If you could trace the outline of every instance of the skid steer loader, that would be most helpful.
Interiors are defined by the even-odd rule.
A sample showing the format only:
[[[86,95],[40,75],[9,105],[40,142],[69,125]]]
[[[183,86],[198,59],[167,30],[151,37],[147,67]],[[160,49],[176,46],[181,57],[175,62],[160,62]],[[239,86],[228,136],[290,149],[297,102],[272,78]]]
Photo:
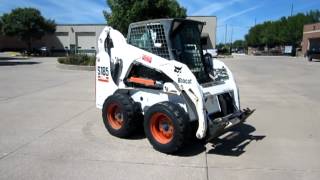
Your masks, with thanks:
[[[175,152],[183,147],[190,137],[195,136],[199,139],[211,140],[235,125],[241,124],[253,111],[249,109],[240,110],[239,93],[233,75],[227,66],[221,61],[204,56],[200,41],[202,28],[204,23],[192,20],[182,19],[157,19],[133,23],[129,27],[127,39],[118,31],[109,26],[105,27],[98,39],[98,52],[96,58],[96,107],[102,109],[102,117],[106,128],[110,134],[122,138],[128,137],[142,124],[147,138],[154,148],[160,152],[169,153]]]

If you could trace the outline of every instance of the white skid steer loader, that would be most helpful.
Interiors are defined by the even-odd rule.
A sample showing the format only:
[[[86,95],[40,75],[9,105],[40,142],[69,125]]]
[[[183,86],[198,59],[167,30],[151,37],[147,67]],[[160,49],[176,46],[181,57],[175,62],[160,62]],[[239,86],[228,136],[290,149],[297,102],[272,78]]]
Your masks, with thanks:
[[[190,136],[195,136],[199,139],[205,139],[210,140],[219,136],[233,126],[241,124],[253,111],[249,109],[240,110],[239,92],[232,74],[228,67],[222,62],[203,55],[200,38],[204,23],[196,21],[183,19],[157,19],[130,24],[127,39],[118,31],[108,26],[103,29],[98,41],[98,52],[96,58],[96,106],[102,110],[103,121],[110,134],[122,138],[130,136],[139,126],[143,125],[146,136],[154,148],[160,152],[169,153],[175,152],[181,148]]]

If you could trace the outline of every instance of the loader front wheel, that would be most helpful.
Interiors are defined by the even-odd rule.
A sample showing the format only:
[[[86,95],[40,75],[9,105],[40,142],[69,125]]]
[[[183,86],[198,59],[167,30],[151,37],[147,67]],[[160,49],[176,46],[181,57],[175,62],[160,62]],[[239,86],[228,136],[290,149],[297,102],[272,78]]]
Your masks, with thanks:
[[[189,123],[188,118],[184,110],[178,105],[168,102],[163,102],[154,105],[149,108],[145,115],[144,124],[144,129],[146,136],[153,147],[157,150],[161,152],[168,153],[172,153],[178,151],[184,144],[186,140],[187,136],[188,127]]]
[[[134,114],[135,114],[135,109],[136,109],[133,101],[130,97],[124,94],[117,93],[107,98],[103,106],[102,113],[103,121],[106,128],[109,132],[111,134],[117,137],[123,138],[127,137],[132,134],[132,132],[136,129],[137,125],[137,120]]]

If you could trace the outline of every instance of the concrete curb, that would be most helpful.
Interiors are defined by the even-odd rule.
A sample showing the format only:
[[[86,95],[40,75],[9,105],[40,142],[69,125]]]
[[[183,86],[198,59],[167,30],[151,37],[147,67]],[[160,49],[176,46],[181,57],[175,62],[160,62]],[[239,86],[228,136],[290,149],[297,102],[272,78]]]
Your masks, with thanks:
[[[66,70],[74,70],[89,71],[95,71],[95,66],[90,66],[78,65],[74,65],[64,64],[58,63],[56,64],[57,68],[58,68]]]

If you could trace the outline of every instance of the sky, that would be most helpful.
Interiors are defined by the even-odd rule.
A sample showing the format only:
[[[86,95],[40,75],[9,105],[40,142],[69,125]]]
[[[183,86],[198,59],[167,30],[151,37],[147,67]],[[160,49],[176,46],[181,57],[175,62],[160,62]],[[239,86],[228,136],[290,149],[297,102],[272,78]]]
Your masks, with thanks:
[[[291,13],[291,6],[293,3],[293,14],[300,12],[306,12],[310,10],[320,9],[320,0],[178,0],[179,4],[187,9],[187,16],[217,16],[217,43],[240,39],[244,39],[244,36],[255,23],[258,24],[268,20],[276,20],[284,16],[289,16]],[[59,24],[80,23],[78,24],[87,23],[93,24],[98,23],[106,23],[102,13],[103,10],[109,10],[105,0],[22,0],[0,0],[0,15],[9,12],[14,8],[19,7],[34,7],[40,10],[46,18],[54,19]],[[227,28],[227,37],[225,34]]]

